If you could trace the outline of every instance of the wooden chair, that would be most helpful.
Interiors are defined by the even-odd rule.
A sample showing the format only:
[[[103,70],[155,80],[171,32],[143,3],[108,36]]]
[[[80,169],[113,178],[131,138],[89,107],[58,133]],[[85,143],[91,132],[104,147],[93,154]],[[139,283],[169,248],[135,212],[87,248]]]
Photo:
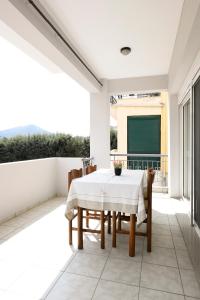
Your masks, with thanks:
[[[141,236],[147,236],[147,251],[151,253],[151,247],[152,241],[151,243],[152,237],[152,185],[154,181],[155,176],[155,172],[152,168],[147,170],[147,191],[145,196],[144,194],[145,211],[146,209],[147,218],[143,222],[147,224],[145,233],[141,232],[136,232],[135,229],[135,222],[138,220],[133,216],[135,215],[128,216],[124,214],[122,215],[120,211],[117,216],[115,211],[114,213],[113,211],[113,236],[112,241],[113,247],[116,247],[116,233],[129,234],[131,230],[131,234]],[[122,220],[130,222],[130,231],[122,229],[121,222]],[[130,249],[130,246],[129,248],[129,255],[131,251],[132,254],[134,249]],[[118,222],[118,229],[116,226],[116,219]]]
[[[148,169],[147,174],[147,192],[144,199],[145,204],[145,208],[147,215],[147,217],[145,221],[143,222],[147,224],[146,229],[146,233],[143,234],[146,236],[147,236],[147,251],[150,252],[151,252],[152,244],[152,187],[154,180],[155,176],[155,172],[152,167],[151,169]],[[137,236],[137,233],[136,234]]]
[[[97,170],[97,165],[92,166],[94,165],[91,165],[87,166],[85,171],[86,175],[87,175]]]
[[[100,233],[101,237],[101,248],[104,249],[105,247],[105,230],[104,226],[106,219],[107,221],[107,216],[105,216],[104,211],[99,211],[100,214],[97,216],[92,216],[89,212],[89,216],[87,216],[87,212],[90,210],[86,210],[86,216],[83,215],[84,208],[78,207],[78,212],[75,214],[72,220],[69,221],[69,244],[72,245],[72,234],[73,230],[77,231],[77,229],[79,233],[78,238],[78,248],[81,249],[83,248],[83,232]],[[86,224],[89,219],[96,219],[100,220],[101,226],[100,230],[90,229],[90,228],[82,228],[83,226],[83,218],[86,218]],[[78,170],[74,169],[68,173],[68,190],[69,190],[72,180],[76,178],[82,177],[82,173],[83,175],[82,169]],[[96,170],[96,166],[88,166],[86,170],[87,174],[92,171],[94,172]],[[77,217],[78,215],[78,227],[73,227],[72,224],[73,219]],[[89,223],[88,222],[88,227],[89,227]]]
[[[71,184],[72,180],[78,178],[82,177],[83,172],[81,167],[81,169],[74,169],[69,172],[68,173],[68,191],[69,191]],[[72,220],[69,221],[69,244],[72,245],[72,232],[73,228],[72,223],[73,219],[75,219],[76,216],[77,218],[77,213],[76,213],[73,218]]]
[[[100,218],[101,211],[100,213],[100,211],[96,211],[86,210],[86,227],[90,228],[89,227],[89,220],[91,219],[95,219],[99,220]],[[87,167],[85,172],[86,174],[87,175],[97,170],[97,165],[90,165],[88,166]],[[108,211],[106,216],[108,221],[108,232],[110,235],[111,231],[111,215],[110,211]]]
[[[86,227],[89,228],[89,219],[93,218],[94,219],[95,217],[95,220],[97,216],[97,212],[95,211],[94,210],[91,214],[90,211],[90,210],[86,210]],[[85,174],[87,175],[97,170],[97,166],[96,165],[92,166],[94,165],[91,165],[87,166],[85,170]]]

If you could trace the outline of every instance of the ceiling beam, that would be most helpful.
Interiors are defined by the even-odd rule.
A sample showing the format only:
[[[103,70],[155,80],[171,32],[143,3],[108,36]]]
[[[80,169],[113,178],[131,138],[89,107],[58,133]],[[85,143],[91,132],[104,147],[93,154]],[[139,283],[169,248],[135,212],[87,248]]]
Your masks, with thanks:
[[[167,90],[168,88],[168,79],[167,75],[161,75],[159,76],[138,77],[129,78],[117,79],[109,80],[108,83],[108,93],[111,94],[121,93],[132,92],[146,92]]]
[[[83,87],[90,92],[98,92],[102,89],[102,84],[101,82],[76,50],[66,46],[70,43],[64,34],[40,4],[38,0],[33,2],[37,4],[38,9],[42,12],[53,26],[51,26],[42,16],[35,7],[31,4],[29,0],[0,0],[0,17],[2,21],[11,28],[31,45],[39,51],[62,70],[79,83]],[[60,32],[60,36],[56,33]]]

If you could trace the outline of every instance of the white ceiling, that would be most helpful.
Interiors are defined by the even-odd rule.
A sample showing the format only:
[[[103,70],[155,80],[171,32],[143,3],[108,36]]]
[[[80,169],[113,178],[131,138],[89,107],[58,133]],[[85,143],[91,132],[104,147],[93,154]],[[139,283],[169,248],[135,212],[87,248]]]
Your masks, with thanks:
[[[56,22],[66,34],[75,47],[99,77],[108,79],[133,77],[159,75],[168,73],[170,61],[176,37],[177,30],[181,14],[183,0],[83,0],[40,0],[41,4],[45,7]],[[120,52],[120,48],[124,46],[130,46],[133,52],[128,56],[123,56]]]

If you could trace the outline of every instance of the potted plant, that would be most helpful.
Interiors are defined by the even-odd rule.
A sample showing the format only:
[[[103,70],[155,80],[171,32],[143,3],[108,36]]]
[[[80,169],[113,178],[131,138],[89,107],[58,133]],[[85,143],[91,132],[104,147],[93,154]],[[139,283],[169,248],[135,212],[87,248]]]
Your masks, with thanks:
[[[120,176],[122,171],[122,165],[123,167],[122,161],[114,161],[113,165],[114,164],[115,175],[117,176]]]

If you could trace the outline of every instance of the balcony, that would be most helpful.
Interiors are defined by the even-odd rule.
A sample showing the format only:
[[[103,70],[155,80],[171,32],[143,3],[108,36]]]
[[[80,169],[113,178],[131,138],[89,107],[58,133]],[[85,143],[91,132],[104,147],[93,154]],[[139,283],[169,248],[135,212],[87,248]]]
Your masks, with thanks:
[[[54,158],[31,161],[5,164],[0,166],[1,190],[4,196],[1,201],[1,217],[3,221],[0,226],[0,299],[35,299],[128,299],[143,299],[190,299],[189,297],[200,298],[200,291],[190,259],[176,215],[182,214],[184,207],[181,201],[171,198],[166,194],[153,193],[153,250],[150,254],[146,252],[146,240],[142,237],[137,237],[136,244],[136,255],[133,259],[128,256],[128,236],[117,236],[117,249],[112,249],[111,236],[106,233],[106,250],[100,250],[99,236],[95,234],[84,234],[84,250],[77,250],[77,237],[75,232],[73,248],[68,245],[68,223],[64,215],[65,205],[66,183],[65,176],[67,171],[72,168],[81,166],[82,162],[80,158]],[[98,227],[98,221],[93,220],[92,227]],[[127,226],[124,222],[123,226]]]
[[[123,3],[114,1],[79,1],[75,4],[69,1],[25,0],[0,1],[0,23],[3,35],[27,54],[41,63],[43,67],[56,72],[63,71],[90,93],[90,155],[95,157],[95,163],[102,168],[110,167],[110,105],[109,100],[113,95],[124,96],[144,95],[165,92],[168,100],[168,125],[163,127],[169,146],[167,151],[161,149],[162,154],[168,151],[170,157],[151,161],[157,172],[154,189],[165,192],[169,189],[169,194],[153,193],[153,250],[150,254],[146,252],[146,241],[142,238],[137,238],[137,252],[134,258],[128,257],[127,237],[118,236],[116,250],[111,247],[110,235],[106,235],[106,250],[100,250],[98,235],[84,234],[84,250],[78,251],[74,233],[74,247],[69,247],[67,240],[67,229],[68,223],[64,216],[66,189],[66,174],[70,169],[82,167],[81,158],[54,158],[4,164],[0,166],[0,299],[6,300],[71,299],[144,299],[185,300],[200,299],[199,285],[200,279],[199,198],[199,155],[200,143],[195,145],[199,131],[200,108],[199,104],[200,52],[200,2],[196,0],[151,1],[124,1]],[[132,168],[146,168],[147,164],[138,159],[125,160],[125,166]],[[25,96],[28,107],[32,90],[37,89],[35,82],[26,75],[31,85]],[[72,101],[76,102],[77,96],[75,92],[74,98],[70,98],[63,111],[67,111]],[[19,98],[27,85],[20,79]],[[122,56],[123,47],[132,49],[128,56]],[[17,91],[8,76],[8,89]],[[119,149],[123,153],[127,153],[128,149]],[[121,136],[128,136],[125,129]],[[98,223],[93,222],[93,227],[98,227]],[[12,101],[18,101],[15,94]],[[127,122],[122,128],[127,129]]]

